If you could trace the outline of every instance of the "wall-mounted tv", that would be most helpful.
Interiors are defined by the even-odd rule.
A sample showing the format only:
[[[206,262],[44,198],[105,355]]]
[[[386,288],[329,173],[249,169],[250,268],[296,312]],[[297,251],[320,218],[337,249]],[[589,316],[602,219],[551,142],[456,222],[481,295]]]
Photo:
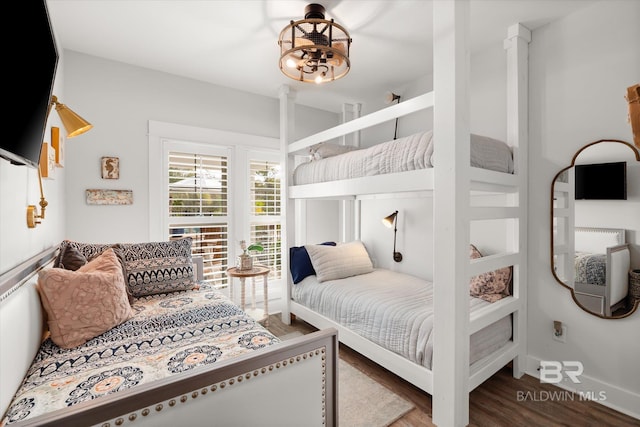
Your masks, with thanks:
[[[11,20],[14,25],[4,45],[6,62],[12,65],[4,68],[5,81],[8,86],[18,85],[19,89],[8,105],[11,112],[10,122],[5,126],[6,134],[0,140],[0,156],[15,164],[37,167],[39,163],[40,153],[45,136],[47,116],[58,60],[58,54],[45,0],[12,2]]]
[[[627,200],[626,162],[613,162],[609,163],[575,165],[575,200]]]

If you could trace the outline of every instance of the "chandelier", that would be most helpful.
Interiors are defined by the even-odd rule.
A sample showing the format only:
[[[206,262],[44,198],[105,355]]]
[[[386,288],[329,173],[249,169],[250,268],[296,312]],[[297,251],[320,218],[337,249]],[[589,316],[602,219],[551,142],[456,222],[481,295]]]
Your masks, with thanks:
[[[310,4],[305,7],[305,20],[293,21],[281,31],[278,41],[280,48],[280,56],[279,67],[286,76],[298,81],[320,83],[336,80],[346,75],[350,68],[349,51],[352,40],[347,31],[333,20],[325,20],[325,8],[319,4]]]

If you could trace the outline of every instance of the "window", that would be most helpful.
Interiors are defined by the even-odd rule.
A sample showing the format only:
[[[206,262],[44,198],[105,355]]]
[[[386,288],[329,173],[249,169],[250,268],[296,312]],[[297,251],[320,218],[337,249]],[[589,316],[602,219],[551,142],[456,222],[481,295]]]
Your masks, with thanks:
[[[281,239],[279,140],[274,138],[159,122],[149,121],[149,235],[151,240],[166,240],[189,236],[193,238],[192,254],[204,258],[204,279],[217,288],[228,288],[230,281],[226,274],[227,269],[236,265],[236,258],[241,252],[239,240],[262,242],[266,250],[255,255],[257,263],[268,265],[273,270],[269,278],[269,295],[278,298],[282,292],[281,257],[280,253]],[[256,291],[259,302],[262,287],[257,287]]]
[[[280,180],[280,166],[278,162],[259,159],[250,159],[249,164],[250,210],[249,232],[251,242],[261,242],[265,250],[255,256],[255,261],[271,268],[270,279],[278,279],[282,278],[281,267],[281,219]]]
[[[202,154],[174,151],[169,150],[168,155],[168,225],[170,238],[175,239],[189,236],[193,238],[192,255],[203,257],[204,269],[204,280],[218,288],[227,286],[226,270],[229,266],[228,237],[229,223],[227,218],[228,210],[228,159],[225,155]]]

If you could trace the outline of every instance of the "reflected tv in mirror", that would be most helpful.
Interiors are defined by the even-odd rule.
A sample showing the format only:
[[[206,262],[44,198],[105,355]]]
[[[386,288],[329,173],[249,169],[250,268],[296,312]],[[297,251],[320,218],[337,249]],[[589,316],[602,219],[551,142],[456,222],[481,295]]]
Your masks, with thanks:
[[[613,162],[611,163],[585,164],[575,166],[575,200],[627,200],[626,162]]]

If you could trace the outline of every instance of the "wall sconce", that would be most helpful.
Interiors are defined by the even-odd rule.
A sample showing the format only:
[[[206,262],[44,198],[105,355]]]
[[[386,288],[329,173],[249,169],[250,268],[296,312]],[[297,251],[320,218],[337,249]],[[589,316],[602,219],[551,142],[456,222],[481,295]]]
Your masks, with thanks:
[[[394,227],[394,237],[393,254],[393,258],[395,262],[402,262],[402,254],[396,251],[397,224],[397,219],[398,211],[396,210],[395,212],[389,215],[382,220],[382,222],[385,226],[389,228]]]
[[[47,113],[47,120],[53,106],[54,106],[67,133],[67,137],[71,138],[84,133],[94,127],[87,121],[63,104],[58,102],[57,96],[53,95]],[[45,210],[48,205],[43,193],[42,178],[39,166],[38,169],[38,176],[40,195],[40,215],[35,205],[28,205],[27,210],[27,224],[29,228],[35,228],[45,217]]]
[[[398,105],[402,96],[396,94],[392,92],[386,92],[385,97],[385,103],[387,104],[391,104],[392,102],[397,100]],[[397,138],[398,118],[399,117],[396,117],[395,122],[395,127],[394,138],[392,139],[396,140]]]

